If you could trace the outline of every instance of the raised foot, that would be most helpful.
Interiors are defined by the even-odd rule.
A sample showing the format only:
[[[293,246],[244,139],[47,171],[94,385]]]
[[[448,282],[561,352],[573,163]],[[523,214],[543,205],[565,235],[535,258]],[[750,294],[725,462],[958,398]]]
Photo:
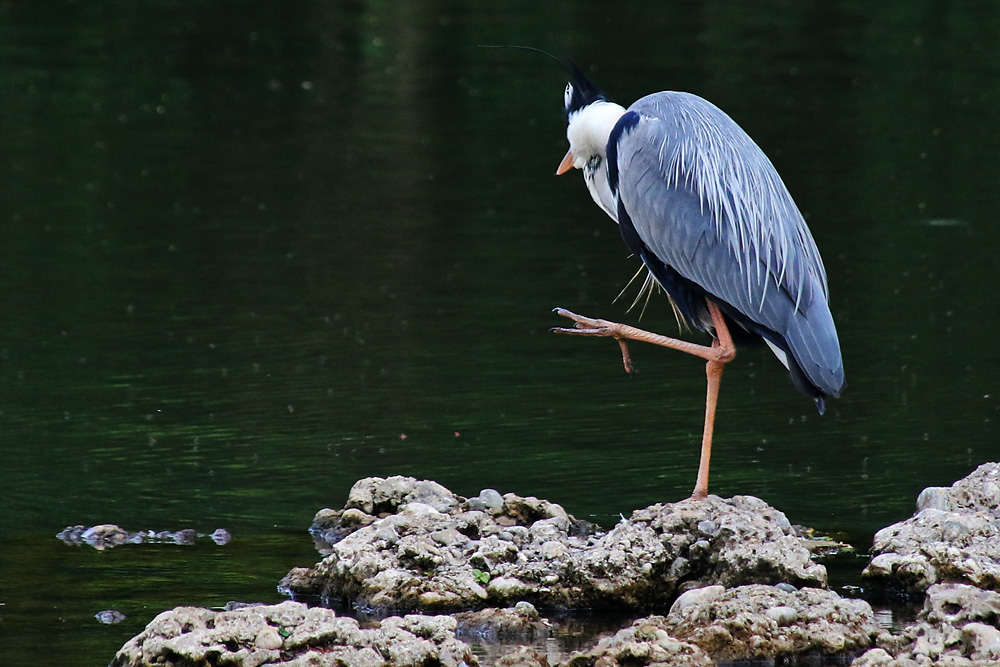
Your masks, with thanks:
[[[618,342],[621,351],[624,370],[630,376],[634,371],[629,350],[623,334],[624,325],[601,319],[595,319],[579,315],[562,308],[554,308],[553,312],[574,321],[574,328],[553,327],[549,331],[559,334],[587,335],[598,337],[613,337]]]
[[[582,316],[562,308],[554,308],[553,312],[563,317],[573,320],[575,324],[572,328],[553,327],[550,331],[554,333],[588,335],[602,337],[615,337],[623,325],[609,321]]]

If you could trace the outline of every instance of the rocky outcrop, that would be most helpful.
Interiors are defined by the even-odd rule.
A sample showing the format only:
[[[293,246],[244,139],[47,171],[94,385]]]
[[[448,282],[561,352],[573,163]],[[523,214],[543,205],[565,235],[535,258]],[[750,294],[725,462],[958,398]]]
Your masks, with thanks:
[[[913,667],[923,665],[947,665],[951,667],[995,667],[1000,664],[1000,592],[986,591],[963,584],[936,584],[927,589],[924,606],[915,623],[905,628],[901,635],[880,641],[880,647],[870,650],[852,663],[852,667]]]
[[[729,587],[755,583],[826,587],[826,569],[811,561],[809,553],[783,513],[752,496],[738,496],[728,499],[710,496],[704,500],[655,505],[635,512],[628,520],[620,523],[591,548],[579,554],[574,564],[598,596],[605,592],[632,608],[661,605],[672,600],[683,591],[715,584]]]
[[[984,589],[1000,591],[1000,463],[985,463],[965,478],[946,488],[930,487],[921,492],[917,500],[917,513],[909,519],[880,530],[875,536],[872,560],[862,574],[873,584],[888,589],[920,594],[934,584],[947,582],[964,583]]]
[[[447,616],[411,616],[386,618],[374,627],[362,628],[355,619],[338,616],[329,609],[307,607],[300,603],[287,601],[278,605],[263,605],[218,612],[203,608],[181,607],[159,614],[142,632],[124,645],[111,663],[112,667],[146,667],[170,665],[238,665],[244,667],[259,667],[263,665],[329,667],[423,667],[430,664],[446,667],[473,666],[478,664],[469,647],[455,637],[456,620]]]
[[[714,496],[703,500],[653,506],[636,512],[606,534],[596,534],[592,525],[576,520],[555,503],[485,490],[477,498],[465,499],[432,482],[396,477],[364,479],[354,485],[343,511],[323,510],[314,521],[313,534],[328,544],[328,555],[313,568],[296,568],[285,577],[279,587],[292,596],[316,596],[327,602],[346,603],[381,611],[436,611],[510,606],[521,600],[556,608],[604,607],[648,609],[667,605],[682,591],[711,584],[788,583],[797,586],[826,586],[826,569],[814,562],[784,515],[757,498],[746,496],[724,499]]]

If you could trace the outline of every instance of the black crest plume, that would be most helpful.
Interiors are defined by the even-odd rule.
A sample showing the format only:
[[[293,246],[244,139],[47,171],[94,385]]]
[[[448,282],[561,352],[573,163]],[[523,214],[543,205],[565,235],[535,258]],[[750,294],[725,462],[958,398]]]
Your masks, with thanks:
[[[505,48],[532,51],[544,55],[558,63],[566,69],[570,76],[570,82],[567,87],[564,99],[564,108],[566,117],[596,101],[603,101],[607,99],[586,76],[578,65],[571,59],[558,57],[546,51],[534,47],[519,45],[478,45],[482,48]]]

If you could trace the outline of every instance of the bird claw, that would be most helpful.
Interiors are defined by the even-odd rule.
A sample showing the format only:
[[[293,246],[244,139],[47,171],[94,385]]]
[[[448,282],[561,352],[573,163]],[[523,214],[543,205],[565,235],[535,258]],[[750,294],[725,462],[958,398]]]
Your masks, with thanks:
[[[563,317],[573,320],[575,324],[572,328],[567,328],[555,327],[549,330],[555,333],[589,335],[595,336],[612,337],[616,337],[616,324],[602,319],[594,319],[579,315],[562,308],[556,308],[552,311]]]
[[[599,337],[614,337],[621,349],[623,365],[626,373],[631,376],[634,370],[626,341],[619,334],[621,325],[604,320],[585,317],[562,308],[556,308],[552,311],[575,322],[573,328],[554,327],[550,329],[551,333],[581,335]]]

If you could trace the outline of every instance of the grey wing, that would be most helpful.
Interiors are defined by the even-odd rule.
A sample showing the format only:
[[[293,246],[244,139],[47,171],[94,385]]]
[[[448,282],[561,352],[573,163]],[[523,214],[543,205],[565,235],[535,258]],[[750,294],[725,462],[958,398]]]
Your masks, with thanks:
[[[657,259],[749,321],[750,327],[790,355],[807,378],[823,394],[839,395],[845,381],[839,343],[829,307],[825,272],[816,245],[789,193],[766,156],[736,123],[715,106],[698,97],[683,93],[657,93],[636,102],[629,110],[639,116],[617,139],[618,197],[637,235]]]

